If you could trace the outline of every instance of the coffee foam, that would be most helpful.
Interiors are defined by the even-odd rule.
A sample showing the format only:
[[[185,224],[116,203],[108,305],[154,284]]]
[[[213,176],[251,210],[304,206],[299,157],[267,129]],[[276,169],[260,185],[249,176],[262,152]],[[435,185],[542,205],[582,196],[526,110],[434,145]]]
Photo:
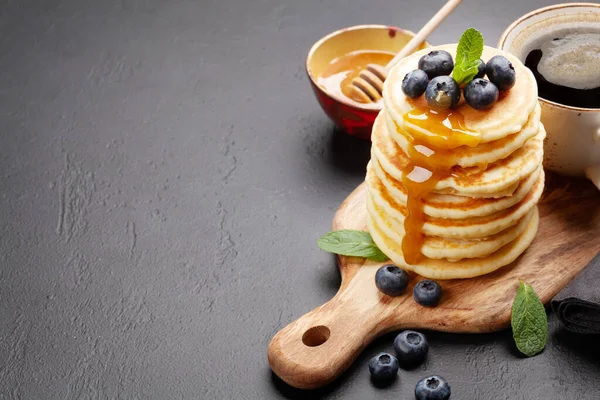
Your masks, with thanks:
[[[558,85],[579,89],[592,89],[600,86],[600,30],[584,32],[578,29],[569,28],[547,34],[534,42],[530,47],[541,49],[543,54],[542,58],[538,66],[538,70],[548,81]]]

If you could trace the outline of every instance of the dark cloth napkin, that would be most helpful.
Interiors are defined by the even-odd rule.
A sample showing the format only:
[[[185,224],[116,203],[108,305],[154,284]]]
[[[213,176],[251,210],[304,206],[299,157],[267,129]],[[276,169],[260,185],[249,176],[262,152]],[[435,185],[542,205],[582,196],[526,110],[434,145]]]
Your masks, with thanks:
[[[551,304],[552,308],[557,314],[559,319],[564,325],[567,330],[578,333],[589,334],[600,334],[600,254],[599,252],[583,271],[567,286],[557,295],[552,299]]]

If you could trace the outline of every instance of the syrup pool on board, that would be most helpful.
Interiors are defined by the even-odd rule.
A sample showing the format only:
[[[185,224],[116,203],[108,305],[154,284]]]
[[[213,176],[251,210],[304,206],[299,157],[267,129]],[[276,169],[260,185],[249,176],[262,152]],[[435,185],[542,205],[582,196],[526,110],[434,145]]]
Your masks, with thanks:
[[[391,52],[376,50],[358,50],[334,59],[330,63],[317,78],[317,84],[324,88],[326,92],[349,100],[352,102],[359,103],[363,106],[367,105],[371,105],[375,108],[381,108],[382,104],[382,98],[376,102],[367,104],[361,102],[359,98],[354,97],[353,91],[349,89],[353,79],[359,75],[362,70],[366,69],[368,64],[377,64],[384,67],[393,58],[395,54]]]
[[[410,161],[403,171],[403,177],[402,181],[407,193],[407,215],[404,222],[405,234],[402,243],[402,250],[405,261],[409,264],[417,264],[421,258],[421,250],[424,239],[423,226],[425,222],[424,205],[424,198],[434,189],[438,182],[452,175],[453,162],[450,156],[451,150],[461,146],[473,147],[478,145],[481,139],[479,134],[466,128],[463,115],[457,110],[436,111],[425,109],[414,109],[403,115],[404,128],[396,127],[399,133],[405,136],[409,143],[407,155]]]

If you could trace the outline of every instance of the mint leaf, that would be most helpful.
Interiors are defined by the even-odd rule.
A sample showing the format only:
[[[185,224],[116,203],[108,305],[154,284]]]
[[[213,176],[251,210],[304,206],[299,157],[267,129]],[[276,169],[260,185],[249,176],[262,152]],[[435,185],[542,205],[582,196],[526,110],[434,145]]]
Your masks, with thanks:
[[[517,347],[520,352],[529,357],[533,356],[542,351],[546,345],[548,324],[547,321],[547,316],[543,305],[531,286],[521,282],[512,305],[512,309],[511,324],[513,332],[513,337]]]
[[[322,250],[333,253],[348,256],[364,257],[379,262],[386,261],[388,258],[377,246],[368,232],[352,230],[340,230],[330,232],[322,236],[318,241],[318,245]]]
[[[455,61],[455,65],[451,76],[456,80],[459,85],[466,84],[474,78],[478,71],[478,65],[483,51],[484,41],[482,34],[477,29],[469,28],[464,32],[459,41]]]

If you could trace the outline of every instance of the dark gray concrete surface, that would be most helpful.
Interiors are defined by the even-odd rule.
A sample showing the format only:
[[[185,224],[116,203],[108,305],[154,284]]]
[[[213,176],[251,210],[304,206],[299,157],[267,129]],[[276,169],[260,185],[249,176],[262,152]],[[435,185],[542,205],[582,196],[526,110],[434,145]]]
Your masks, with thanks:
[[[304,56],[313,42],[336,28],[361,23],[386,23],[417,30],[441,1],[341,0],[321,1],[265,0],[259,1],[145,0],[0,0],[0,399],[303,399],[410,399],[418,378],[436,372],[450,380],[454,399],[598,399],[600,353],[597,338],[581,338],[563,332],[552,314],[547,351],[531,360],[518,357],[509,331],[488,335],[454,335],[429,332],[431,351],[428,363],[416,371],[401,372],[398,382],[387,390],[374,389],[368,378],[366,360],[380,350],[391,349],[393,335],[374,342],[340,380],[326,389],[308,393],[291,389],[272,375],[266,359],[267,342],[281,327],[332,297],[340,281],[332,256],[317,249],[316,239],[329,229],[333,213],[348,193],[361,182],[369,153],[368,144],[337,133],[312,96],[304,70]],[[490,43],[495,44],[504,28],[522,13],[547,4],[544,0],[468,1],[429,38],[435,44],[457,40],[462,30],[475,25]]]

